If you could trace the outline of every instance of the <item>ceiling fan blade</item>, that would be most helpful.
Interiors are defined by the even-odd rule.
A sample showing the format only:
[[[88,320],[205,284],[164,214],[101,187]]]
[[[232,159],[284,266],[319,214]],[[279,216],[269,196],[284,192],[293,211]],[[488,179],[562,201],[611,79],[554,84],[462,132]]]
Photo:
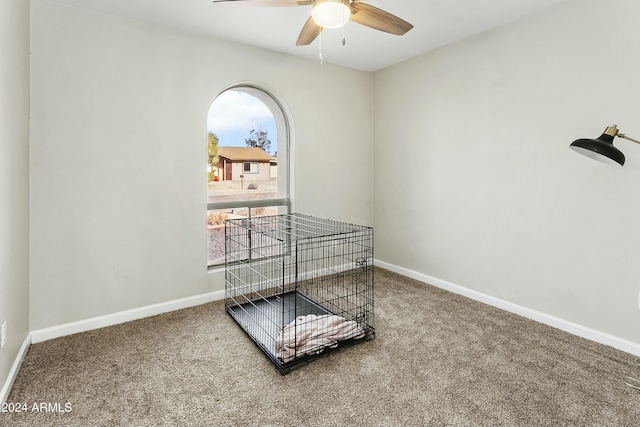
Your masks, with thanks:
[[[212,0],[214,5],[230,7],[258,7],[281,6],[288,6],[309,5],[313,2],[310,0]]]
[[[322,27],[318,26],[311,17],[310,17],[305,24],[302,29],[297,40],[296,45],[297,46],[309,45],[316,39],[322,30]]]
[[[413,28],[413,25],[387,12],[370,5],[355,0],[351,5],[351,9],[352,13],[350,19],[355,22],[381,31],[393,34],[400,35],[404,34]]]

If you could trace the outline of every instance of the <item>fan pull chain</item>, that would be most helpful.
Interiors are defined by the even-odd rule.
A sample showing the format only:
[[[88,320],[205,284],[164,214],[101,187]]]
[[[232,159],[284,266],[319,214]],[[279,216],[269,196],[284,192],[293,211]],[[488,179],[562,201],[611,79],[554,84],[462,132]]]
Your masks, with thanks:
[[[345,29],[346,25],[343,25],[342,28],[342,45],[344,46],[346,41],[345,34]],[[343,9],[343,17],[344,19],[344,14],[345,12]]]
[[[322,32],[320,32],[319,37],[319,54],[320,64],[323,65],[322,45]]]

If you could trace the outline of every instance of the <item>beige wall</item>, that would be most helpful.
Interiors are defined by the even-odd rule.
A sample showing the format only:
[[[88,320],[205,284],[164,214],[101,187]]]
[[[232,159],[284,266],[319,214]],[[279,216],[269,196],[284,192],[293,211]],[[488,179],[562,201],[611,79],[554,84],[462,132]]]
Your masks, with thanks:
[[[29,292],[29,75],[29,0],[1,0],[0,5],[0,205],[0,324],[6,321],[7,333],[7,344],[0,352],[0,403],[7,397],[8,390],[5,386],[13,365],[28,334]]]
[[[206,119],[211,103],[223,89],[240,82],[252,82],[268,89],[284,103],[291,120],[293,205],[295,211],[367,225],[372,225],[372,74],[226,42],[213,40],[131,20],[44,1],[32,1],[32,177],[31,326],[33,330],[223,289],[222,273],[207,273],[206,210]],[[321,181],[315,178],[326,165],[319,153],[339,152],[335,173]],[[340,105],[342,109],[309,109],[309,98],[319,105]],[[329,128],[318,129],[317,122],[333,123]]]
[[[638,106],[640,90],[640,35],[637,24],[640,8],[638,0],[569,0],[551,9],[471,39],[454,44],[374,74],[375,209],[376,258],[396,265],[630,341],[640,344],[640,312],[638,305],[640,266],[640,196],[640,147],[622,139],[615,143],[627,154],[627,164],[619,170],[578,155],[568,145],[577,138],[599,136],[606,126],[616,123],[631,136],[640,137]],[[610,17],[616,24],[602,25]]]

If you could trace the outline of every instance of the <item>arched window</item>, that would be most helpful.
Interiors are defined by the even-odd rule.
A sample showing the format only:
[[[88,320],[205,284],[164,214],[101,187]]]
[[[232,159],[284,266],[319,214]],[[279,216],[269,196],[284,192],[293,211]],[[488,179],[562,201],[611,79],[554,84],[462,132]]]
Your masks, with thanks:
[[[289,199],[289,148],[290,142],[289,121],[280,103],[263,89],[248,85],[239,85],[228,88],[215,99],[210,108],[207,123],[208,132],[207,183],[207,204],[208,268],[224,265],[224,220],[230,218],[241,218],[288,213],[290,204]]]

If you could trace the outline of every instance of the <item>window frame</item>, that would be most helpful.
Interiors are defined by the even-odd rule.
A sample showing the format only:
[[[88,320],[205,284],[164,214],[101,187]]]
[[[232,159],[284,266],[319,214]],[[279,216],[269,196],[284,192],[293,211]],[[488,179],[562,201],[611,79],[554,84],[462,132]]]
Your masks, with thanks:
[[[258,162],[243,162],[243,173],[248,174],[259,174],[260,172],[260,163]],[[255,171],[251,171],[253,165],[255,165]],[[246,165],[249,165],[249,171],[245,170],[247,169]]]

